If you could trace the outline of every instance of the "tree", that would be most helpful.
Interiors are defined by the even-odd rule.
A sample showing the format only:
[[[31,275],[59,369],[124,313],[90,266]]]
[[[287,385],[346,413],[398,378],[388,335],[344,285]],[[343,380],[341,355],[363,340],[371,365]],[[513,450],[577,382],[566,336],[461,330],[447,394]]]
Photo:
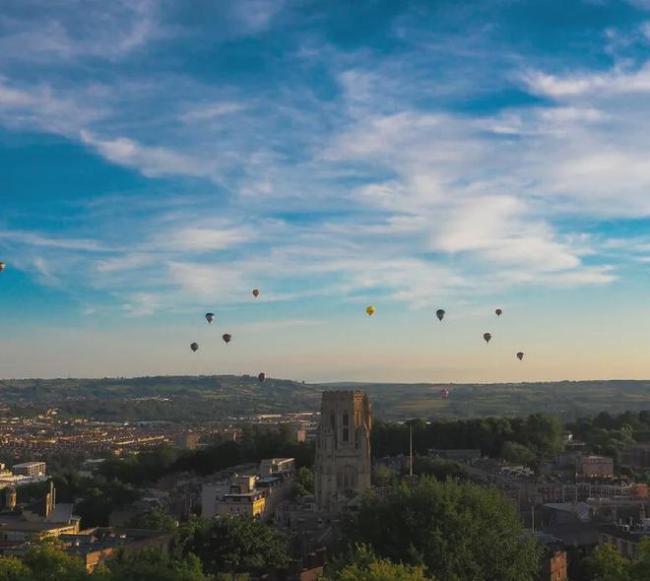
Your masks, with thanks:
[[[421,476],[432,476],[439,480],[447,480],[447,478],[457,478],[462,479],[467,477],[467,472],[463,466],[456,462],[440,458],[431,458],[423,456],[416,456],[414,460],[414,473]]]
[[[280,571],[287,568],[289,561],[285,539],[276,531],[264,523],[252,519],[236,517],[225,517],[210,522],[197,520],[193,521],[182,529],[179,536],[179,549],[182,555],[196,554],[203,564],[203,569],[207,574],[230,573],[248,573],[255,575]]]
[[[387,486],[396,482],[397,478],[396,474],[390,469],[386,466],[380,464],[373,466],[372,476],[373,485],[380,487]]]
[[[537,450],[541,455],[549,457],[555,455],[561,451],[563,447],[563,431],[561,422],[557,417],[541,413],[531,414],[527,419],[525,430],[528,441],[522,443]]]
[[[638,581],[650,581],[650,538],[644,537],[640,542],[637,548],[637,552],[636,557],[630,567],[631,579]]]
[[[446,580],[483,579],[498,579],[504,581],[526,581],[536,579],[541,551],[534,540],[526,538],[514,507],[502,494],[493,489],[486,489],[470,483],[441,482],[428,478],[423,478],[413,485],[402,483],[382,498],[370,494],[363,503],[358,518],[348,534],[351,541],[369,544],[381,557],[414,565],[425,565],[427,574]]]
[[[3,557],[0,557],[0,581],[31,581],[32,578],[30,569],[18,558],[11,556],[7,556]]]
[[[151,548],[135,553],[129,554],[121,553],[115,558],[108,561],[106,565],[106,570],[100,573],[99,578],[103,581],[208,581],[208,577],[203,574],[200,560],[194,555],[190,554],[182,558],[174,558],[158,548]]]
[[[331,576],[332,581],[435,581],[430,577],[425,577],[423,567],[419,567],[393,563],[389,560],[378,558],[370,548],[364,545],[358,545],[355,549],[345,565],[343,566]]]
[[[170,515],[161,508],[156,508],[151,511],[134,517],[129,521],[128,526],[131,528],[136,528],[153,530],[170,533],[176,530],[178,526],[178,522]]]
[[[621,556],[613,546],[606,544],[596,548],[589,560],[588,567],[592,578],[598,581],[629,581],[641,579],[641,577],[630,577],[631,564],[629,560]]]
[[[303,466],[297,472],[295,480],[292,486],[291,493],[293,497],[303,496],[314,493],[314,475],[312,470]]]
[[[22,560],[31,573],[29,581],[83,581],[89,578],[84,564],[80,558],[67,554],[59,543],[54,541],[48,541],[31,548]]]
[[[502,457],[506,460],[518,464],[525,464],[530,466],[535,464],[536,458],[535,453],[527,447],[521,444],[514,442],[506,442],[502,449]]]

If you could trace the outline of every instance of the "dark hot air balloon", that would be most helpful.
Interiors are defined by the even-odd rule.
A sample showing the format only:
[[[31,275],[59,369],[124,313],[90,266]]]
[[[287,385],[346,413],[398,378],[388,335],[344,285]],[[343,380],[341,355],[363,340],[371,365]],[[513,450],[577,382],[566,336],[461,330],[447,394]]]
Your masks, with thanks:
[[[261,372],[263,373],[259,373],[258,378],[259,382],[262,383],[264,382],[266,378],[265,373]]]
[[[520,361],[523,360],[524,356],[524,353],[522,352],[518,352],[516,355],[516,356]]]
[[[436,315],[439,321],[442,321],[445,315],[445,310],[443,309],[439,309],[436,311]]]
[[[487,344],[488,343],[489,343],[491,339],[492,338],[491,333],[487,332],[483,334],[483,338]]]
[[[501,316],[503,311],[502,310],[501,308],[497,308],[495,311],[495,313],[497,316]]]
[[[209,312],[205,314],[205,317],[208,322],[208,323],[212,323],[215,319],[215,317],[214,313]]]
[[[252,295],[256,298],[258,298],[260,294],[260,293],[259,289],[256,288],[252,290]]]
[[[198,343],[194,342],[190,345],[191,350],[194,352],[198,351],[199,347]]]
[[[222,339],[223,339],[225,343],[229,343],[230,342],[232,337],[231,334],[230,334],[227,333],[222,335]]]

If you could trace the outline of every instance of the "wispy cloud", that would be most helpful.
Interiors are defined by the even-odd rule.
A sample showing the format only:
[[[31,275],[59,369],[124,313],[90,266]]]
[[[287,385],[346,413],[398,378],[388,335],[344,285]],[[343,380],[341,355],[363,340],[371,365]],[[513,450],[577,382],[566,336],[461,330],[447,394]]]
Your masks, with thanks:
[[[123,137],[112,139],[103,139],[98,137],[86,130],[80,132],[81,139],[84,143],[94,148],[104,157],[112,162],[139,170],[146,176],[155,177],[173,175],[180,175],[209,178],[214,175],[214,169],[207,160],[200,160],[172,150],[166,147],[154,146],[146,146],[131,139]]]
[[[127,301],[123,305],[123,310],[128,316],[135,317],[140,317],[153,315],[157,310],[160,305],[159,297],[152,293],[139,292],[131,294],[127,297]]]
[[[241,112],[247,107],[242,103],[224,101],[191,108],[180,116],[181,120],[186,123],[197,123],[209,121]]]
[[[58,9],[56,4],[20,3],[22,10],[7,11],[0,21],[0,52],[6,60],[33,63],[56,63],[97,58],[114,60],[125,57],[162,33],[158,15],[158,2],[154,0],[135,0],[127,2],[120,0],[109,3],[85,3],[74,0],[66,3],[65,10]]]
[[[90,252],[106,252],[111,249],[96,240],[88,239],[66,238],[58,238],[43,236],[34,232],[14,230],[0,230],[0,240],[31,246],[42,247],[57,249],[74,250]]]
[[[634,93],[645,93],[650,92],[650,67],[647,63],[635,71],[623,71],[617,70],[600,73],[582,73],[560,76],[534,71],[527,72],[524,76],[524,81],[532,92],[545,96],[555,98],[575,97],[598,92],[609,94]]]

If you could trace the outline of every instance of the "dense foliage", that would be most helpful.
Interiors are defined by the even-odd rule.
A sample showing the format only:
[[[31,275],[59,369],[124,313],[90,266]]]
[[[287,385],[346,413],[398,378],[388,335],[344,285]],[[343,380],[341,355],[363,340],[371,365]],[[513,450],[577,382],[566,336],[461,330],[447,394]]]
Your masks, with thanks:
[[[636,412],[627,412],[617,415],[612,415],[607,412],[602,412],[593,417],[582,418],[575,422],[567,424],[567,429],[571,431],[577,439],[587,442],[595,452],[607,455],[616,456],[616,452],[622,448],[635,442],[650,442],[650,412],[646,411]]]
[[[635,559],[628,559],[620,555],[613,546],[604,545],[598,546],[588,561],[591,577],[596,581],[650,581],[650,538],[644,538],[639,544]]]
[[[259,574],[283,571],[290,565],[287,542],[277,531],[266,524],[252,519],[232,517],[211,521],[195,520],[184,526],[179,534],[174,551],[186,559],[189,555],[196,555],[202,562],[204,572],[209,574],[226,573],[236,574],[241,573]]]
[[[227,579],[240,574],[258,575],[283,571],[291,564],[285,541],[275,530],[260,522],[246,519],[232,518],[209,522],[196,519],[183,526],[173,537],[170,551],[163,551],[158,548],[149,548],[133,553],[120,552],[100,565],[93,574],[87,573],[82,560],[65,552],[63,545],[56,542],[46,542],[33,546],[21,560],[15,557],[0,557],[0,581],[207,581]]]
[[[503,581],[524,581],[537,579],[540,552],[535,542],[525,537],[514,506],[496,490],[483,488],[472,484],[423,478],[413,484],[401,483],[381,497],[373,495],[367,497],[349,534],[352,543],[364,543],[370,546],[380,557],[426,568],[427,574],[450,581],[459,581],[469,579],[491,579]]]
[[[211,579],[203,574],[200,561],[194,555],[179,559],[171,556],[157,549],[147,549],[131,555],[119,554],[102,565],[92,574],[87,573],[82,560],[65,552],[62,546],[53,541],[34,546],[23,559],[9,556],[0,558],[0,581],[207,581]]]
[[[327,579],[331,581],[435,581],[435,578],[425,576],[424,567],[420,566],[405,565],[400,563],[395,563],[379,557],[368,547],[364,545],[357,545],[350,555],[346,555],[344,560],[334,565],[333,572],[329,573]]]
[[[534,457],[549,457],[561,451],[563,442],[563,427],[557,417],[539,413],[531,415],[526,418],[489,418],[468,420],[425,422],[421,420],[413,420],[404,424],[376,422],[372,434],[373,456],[378,457],[407,453],[409,446],[409,424],[412,428],[415,453],[424,454],[431,448],[454,449],[464,448],[481,450],[482,454],[498,458],[503,455],[506,444],[517,444],[520,454],[524,449]]]

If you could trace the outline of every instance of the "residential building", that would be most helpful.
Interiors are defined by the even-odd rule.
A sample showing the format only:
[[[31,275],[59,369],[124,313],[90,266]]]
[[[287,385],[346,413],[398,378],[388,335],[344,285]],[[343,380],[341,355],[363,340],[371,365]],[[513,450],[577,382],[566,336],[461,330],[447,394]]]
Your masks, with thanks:
[[[280,474],[291,475],[295,472],[295,458],[273,458],[271,459],[263,459],[260,463],[259,471],[261,476],[272,476]]]
[[[12,470],[15,475],[25,476],[32,477],[41,477],[46,475],[46,462],[35,461],[37,462],[29,462],[18,464],[13,465]]]
[[[27,542],[42,540],[49,537],[58,537],[63,534],[73,534],[78,532],[80,519],[72,514],[72,504],[56,504],[56,492],[51,481],[50,486],[43,500],[27,506],[23,505],[19,508],[16,501],[16,491],[9,489],[10,499],[6,501],[5,509],[0,514],[0,552],[13,551]]]
[[[608,544],[614,547],[618,553],[627,558],[633,558],[636,556],[638,545],[642,539],[650,536],[650,519],[643,519],[642,523],[634,525],[626,524],[616,524],[602,525],[599,529],[599,544]]]
[[[579,456],[577,463],[577,475],[585,478],[602,479],[610,479],[614,477],[614,462],[612,458],[604,456],[592,455]]]
[[[245,475],[234,478],[231,484],[230,491],[217,500],[215,504],[215,511],[218,516],[233,515],[257,518],[261,518],[264,514],[268,495],[268,491],[255,488],[257,477]]]
[[[188,431],[177,434],[174,440],[175,445],[180,448],[188,450],[196,450],[199,446],[200,439],[201,435],[198,433],[190,431]]]
[[[147,548],[154,547],[167,551],[170,539],[170,535],[155,531],[128,529],[121,529],[117,530],[109,527],[99,527],[83,530],[73,534],[63,534],[59,538],[65,545],[68,553],[78,556],[83,560],[87,570],[90,574],[96,569],[98,565],[117,553],[132,554]]]

